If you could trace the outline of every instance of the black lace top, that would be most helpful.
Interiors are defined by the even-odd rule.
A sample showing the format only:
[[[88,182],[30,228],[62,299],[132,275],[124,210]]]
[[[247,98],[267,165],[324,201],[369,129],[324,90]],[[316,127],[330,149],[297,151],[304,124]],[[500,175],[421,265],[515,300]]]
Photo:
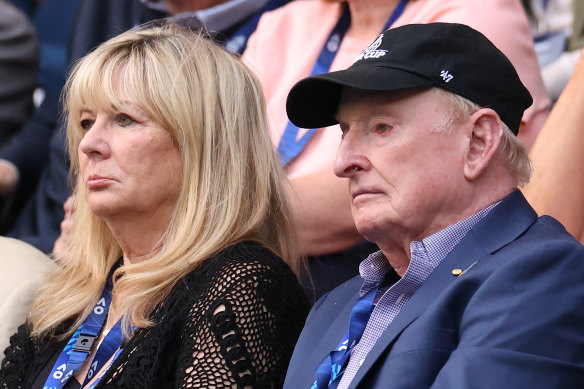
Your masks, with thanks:
[[[99,384],[98,388],[234,388],[277,388],[282,386],[288,362],[308,311],[307,300],[293,273],[283,261],[258,244],[244,243],[232,247],[205,262],[198,268],[183,278],[157,307],[151,317],[156,324],[150,328],[137,330]],[[23,325],[13,337],[0,370],[0,388],[32,388],[35,381],[44,384],[46,377],[36,377],[56,354],[60,352],[67,341],[56,343],[49,340],[36,341],[30,338],[27,326]]]

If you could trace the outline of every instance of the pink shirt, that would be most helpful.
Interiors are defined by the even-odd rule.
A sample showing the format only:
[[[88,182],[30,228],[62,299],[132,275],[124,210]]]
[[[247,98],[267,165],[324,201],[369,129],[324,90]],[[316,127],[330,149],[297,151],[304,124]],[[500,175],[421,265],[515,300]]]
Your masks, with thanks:
[[[341,14],[342,7],[339,3],[314,0],[295,0],[283,7],[262,15],[256,31],[251,37],[243,57],[246,62],[259,78],[262,83],[266,97],[272,140],[276,148],[288,121],[285,108],[286,98],[291,87],[302,78],[309,76],[325,42]],[[547,116],[550,104],[541,76],[527,19],[519,0],[410,0],[403,13],[391,27],[415,23],[448,22],[464,23],[480,31],[492,41],[513,63],[521,79],[534,98],[534,103],[526,112],[522,120],[529,124],[528,132],[521,134],[521,138],[530,147]],[[325,170],[331,171],[340,141],[340,131],[336,125],[316,132],[305,148],[288,167],[288,178],[294,178]],[[365,40],[344,38],[329,71],[341,70],[350,66],[356,57],[371,43],[369,39]],[[303,135],[302,129],[298,137]]]

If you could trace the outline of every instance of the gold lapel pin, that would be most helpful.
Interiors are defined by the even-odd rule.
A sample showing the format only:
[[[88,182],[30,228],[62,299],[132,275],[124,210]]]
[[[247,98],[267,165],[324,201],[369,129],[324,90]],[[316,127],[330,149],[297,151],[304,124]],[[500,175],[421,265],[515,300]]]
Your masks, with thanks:
[[[475,265],[479,262],[477,261],[476,261],[473,263],[467,268],[463,271],[462,269],[457,268],[453,269],[451,273],[452,273],[453,276],[459,277],[466,273],[469,270]]]

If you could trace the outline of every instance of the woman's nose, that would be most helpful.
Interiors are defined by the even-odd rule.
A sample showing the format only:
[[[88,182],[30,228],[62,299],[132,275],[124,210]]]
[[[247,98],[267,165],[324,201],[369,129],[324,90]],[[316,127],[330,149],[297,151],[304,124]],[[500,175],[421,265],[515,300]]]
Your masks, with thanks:
[[[99,160],[107,158],[109,155],[109,133],[107,123],[104,117],[98,117],[86,132],[78,147],[78,151],[86,155],[90,159],[94,159]]]

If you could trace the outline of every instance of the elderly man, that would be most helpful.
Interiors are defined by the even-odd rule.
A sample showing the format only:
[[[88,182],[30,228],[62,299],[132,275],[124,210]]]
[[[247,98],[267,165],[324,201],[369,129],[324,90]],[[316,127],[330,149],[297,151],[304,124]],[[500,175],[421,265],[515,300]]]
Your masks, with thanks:
[[[353,217],[360,233],[382,249],[361,262],[360,275],[321,298],[314,307],[295,349],[286,380],[285,388],[526,388],[575,388],[584,385],[584,283],[584,248],[552,217],[539,218],[516,188],[529,180],[530,167],[526,149],[516,138],[522,114],[533,101],[510,62],[486,37],[465,25],[439,23],[399,27],[382,33],[349,69],[303,79],[289,92],[287,106],[289,118],[299,127],[320,128],[339,122],[343,135],[334,168],[336,175],[348,178]]]

